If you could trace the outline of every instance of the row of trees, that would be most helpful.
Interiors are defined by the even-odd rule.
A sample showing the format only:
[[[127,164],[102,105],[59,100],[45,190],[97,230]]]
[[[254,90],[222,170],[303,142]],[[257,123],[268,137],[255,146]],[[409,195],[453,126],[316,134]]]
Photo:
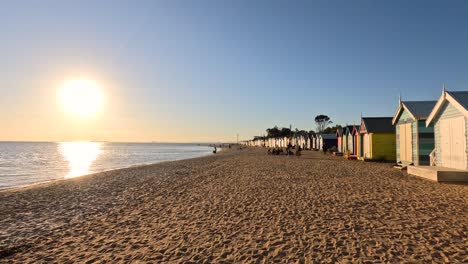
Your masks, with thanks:
[[[289,137],[298,136],[302,135],[305,136],[312,133],[316,133],[315,131],[311,130],[312,131],[298,130],[299,129],[292,130],[289,128],[274,126],[275,127],[266,129],[267,134],[265,138],[272,138]],[[328,115],[317,115],[314,120],[316,125],[317,133],[330,133],[334,133],[337,129],[342,126],[337,125],[332,127],[328,127],[333,123]]]
[[[291,128],[280,128],[277,126],[272,127],[274,128],[269,128],[266,130],[267,134],[267,138],[287,137],[301,135],[306,135],[311,132],[314,132],[312,131],[308,132],[304,130],[298,130],[297,128],[294,130],[289,129]]]

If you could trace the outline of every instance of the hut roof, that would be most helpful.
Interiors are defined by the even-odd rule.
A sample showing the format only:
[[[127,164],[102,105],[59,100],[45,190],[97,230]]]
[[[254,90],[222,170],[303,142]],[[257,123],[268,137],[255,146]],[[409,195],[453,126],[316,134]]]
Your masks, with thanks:
[[[424,119],[428,117],[433,108],[436,103],[436,101],[409,101],[405,102],[402,102],[406,107],[411,114],[417,119]]]
[[[415,120],[422,120],[427,119],[431,112],[437,102],[438,101],[404,101],[400,102],[399,106],[392,120],[392,124],[395,125],[403,109],[406,109]]]
[[[392,117],[363,117],[360,129],[361,132],[374,133],[390,133],[394,132],[394,127],[392,124]]]
[[[341,137],[343,133],[343,128],[342,127],[338,127],[336,133],[334,134],[338,137]]]
[[[343,129],[343,134],[350,134],[352,131],[354,126],[352,125],[347,125],[349,126],[345,126]]]
[[[448,94],[452,96],[455,100],[465,108],[465,110],[468,110],[468,91],[447,91]]]
[[[360,131],[360,125],[355,125],[357,126],[352,126],[354,127],[351,134],[354,135]]]
[[[324,139],[335,139],[337,138],[336,134],[319,134],[319,137],[322,137]]]
[[[439,99],[432,110],[426,121],[426,126],[427,126],[431,123],[438,112],[441,108],[444,102],[447,101],[449,102],[463,114],[468,117],[468,91],[446,91],[444,90],[439,98]]]

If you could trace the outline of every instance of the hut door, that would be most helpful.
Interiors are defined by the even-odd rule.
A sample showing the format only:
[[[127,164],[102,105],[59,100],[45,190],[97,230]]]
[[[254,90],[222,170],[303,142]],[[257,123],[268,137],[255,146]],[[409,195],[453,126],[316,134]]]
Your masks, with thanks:
[[[354,155],[353,142],[353,137],[350,133],[348,136],[348,149],[350,152],[350,154]]]
[[[400,159],[403,163],[403,161],[410,163],[412,162],[412,124],[410,123],[406,123],[408,124],[403,124],[399,125],[399,139],[400,155]]]
[[[412,156],[412,124],[407,122],[405,130],[406,136],[405,135],[406,145],[406,161],[411,162],[413,161]]]
[[[405,130],[406,128],[405,124],[401,124],[400,126],[399,124],[399,145],[400,157],[400,161],[406,161],[406,141],[405,136],[406,138],[406,134]]]
[[[462,169],[466,169],[467,165],[466,164],[467,160],[466,153],[466,137],[465,133],[466,129],[465,126],[464,117],[458,117],[460,118],[446,119],[440,121],[440,132],[441,150],[442,166],[453,168]]]
[[[364,134],[363,141],[364,150],[363,157],[366,158],[371,158],[370,151],[370,145],[369,138],[369,134],[365,133],[367,134]]]

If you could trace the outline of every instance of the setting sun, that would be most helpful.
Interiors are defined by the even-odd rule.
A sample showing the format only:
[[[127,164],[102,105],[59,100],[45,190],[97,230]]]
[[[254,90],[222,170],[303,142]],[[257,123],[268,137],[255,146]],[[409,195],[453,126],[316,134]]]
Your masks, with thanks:
[[[95,81],[91,80],[79,79],[74,80],[70,80],[66,81],[60,86],[59,93],[59,100],[65,112],[76,116],[83,117],[88,117],[92,116],[101,110],[103,106],[104,101],[104,97],[102,91],[100,87]]]

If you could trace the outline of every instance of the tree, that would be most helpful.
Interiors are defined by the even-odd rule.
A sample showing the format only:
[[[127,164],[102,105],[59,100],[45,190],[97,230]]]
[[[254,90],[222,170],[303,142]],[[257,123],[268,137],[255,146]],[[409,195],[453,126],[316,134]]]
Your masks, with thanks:
[[[284,128],[284,126],[281,130],[280,136],[281,135],[283,137],[290,137],[291,135],[291,129],[289,128]]]
[[[322,133],[329,124],[333,123],[327,115],[323,115],[317,115],[315,118],[315,122],[317,127],[317,131],[320,133]]]
[[[279,137],[281,132],[279,128],[277,127],[279,126],[273,126],[275,127],[266,129],[267,135],[267,137],[272,138],[274,138]]]
[[[278,126],[274,126],[276,127],[266,129],[268,139],[269,138],[287,137],[290,137],[291,135],[291,129],[287,128],[278,128]]]

